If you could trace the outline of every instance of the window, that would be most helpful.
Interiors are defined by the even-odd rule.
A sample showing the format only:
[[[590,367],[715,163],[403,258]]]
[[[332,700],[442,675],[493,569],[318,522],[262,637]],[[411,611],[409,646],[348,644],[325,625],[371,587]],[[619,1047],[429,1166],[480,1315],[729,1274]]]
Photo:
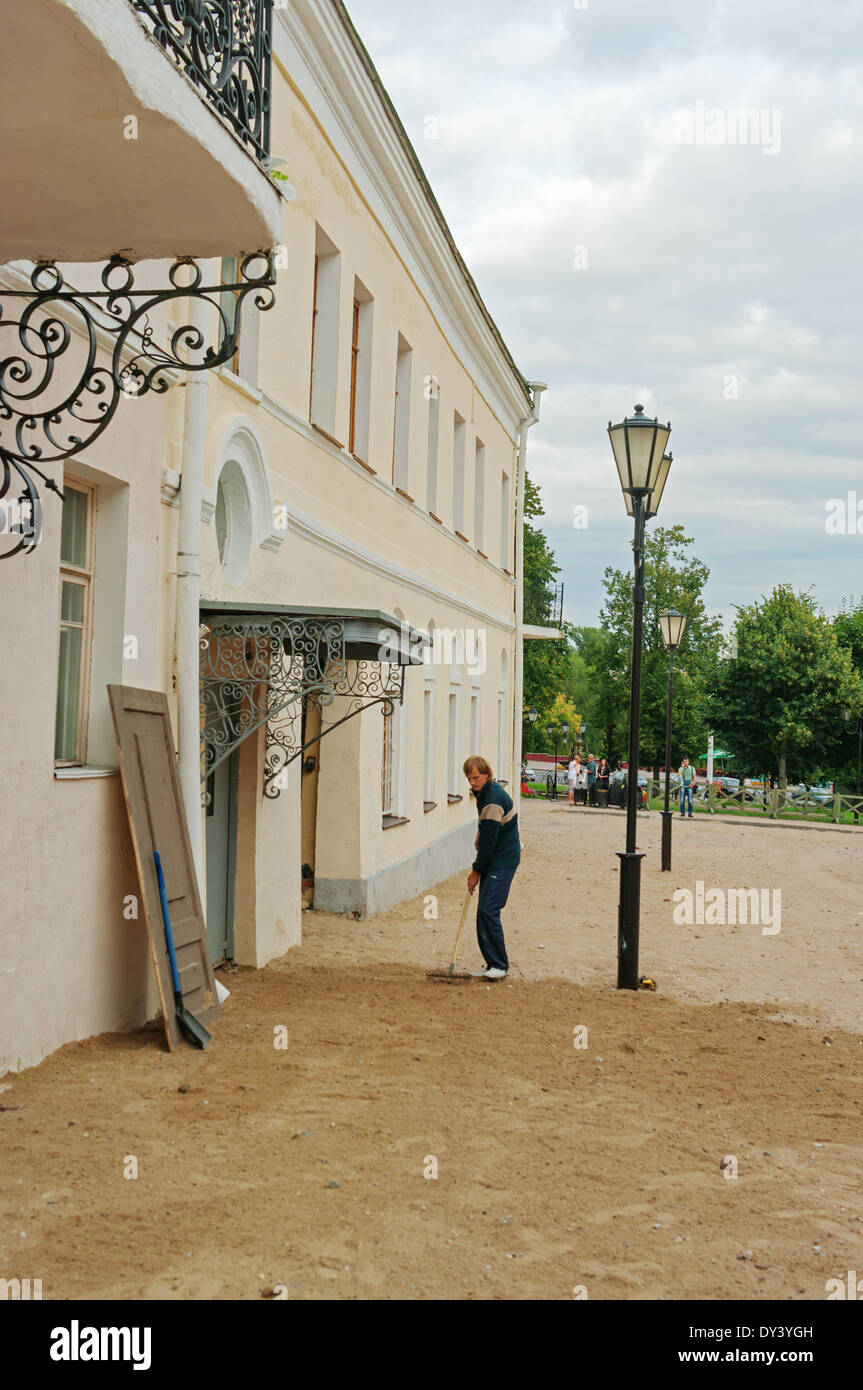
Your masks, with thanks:
[[[440,391],[438,380],[430,374],[425,380],[425,394],[428,401],[427,480],[426,506],[429,513],[437,519],[437,492],[439,441]]]
[[[395,396],[393,462],[393,485],[412,500],[409,483],[410,402],[412,362],[412,348],[400,332],[398,336]]]
[[[312,350],[310,390],[310,420],[331,437],[334,431],[338,374],[339,310],[341,256],[337,248],[318,225],[316,232],[313,295]]]
[[[93,567],[94,490],[76,481],[65,480],[61,531],[60,616],[57,700],[55,731],[55,761],[65,764],[81,764],[85,763],[88,702],[88,680],[90,659]]]
[[[363,462],[368,462],[372,353],[373,299],[363,284],[355,278],[352,331],[349,436],[349,451]]]
[[[476,445],[475,477],[474,534],[474,542],[477,550],[483,555],[484,533],[484,503],[485,481],[485,445],[477,438]]]
[[[501,499],[501,539],[500,543],[501,551],[500,563],[502,568],[510,572],[513,567],[510,552],[510,479],[505,472],[502,476]]]
[[[228,583],[236,587],[242,583],[247,573],[253,540],[252,504],[242,467],[235,459],[229,459],[223,466],[218,478],[215,511],[215,524],[220,561]]]
[[[507,715],[508,657],[504,648],[501,653],[498,696],[498,777],[502,780],[508,780],[508,728]],[[520,769],[513,769],[514,776],[518,776]]]
[[[382,813],[383,817],[393,816],[393,773],[394,757],[393,736],[394,714],[385,712],[383,722],[383,738],[381,776]]]
[[[424,804],[427,809],[433,809],[435,802],[435,751],[434,728],[434,688],[433,683],[427,683],[424,690],[423,712],[424,716],[424,773],[423,788]]]
[[[459,777],[458,740],[458,692],[450,692],[448,706],[448,779],[447,783],[448,799],[461,798]]]
[[[479,690],[475,690],[471,695],[470,714],[470,755],[481,754],[481,702]]]
[[[464,530],[465,474],[465,419],[456,411],[454,417],[453,462],[453,528],[460,536]]]

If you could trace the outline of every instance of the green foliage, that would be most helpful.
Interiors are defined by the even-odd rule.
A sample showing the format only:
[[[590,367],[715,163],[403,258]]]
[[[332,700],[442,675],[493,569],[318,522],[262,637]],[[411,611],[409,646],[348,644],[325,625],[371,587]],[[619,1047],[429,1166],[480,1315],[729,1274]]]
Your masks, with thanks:
[[[525,476],[524,568],[524,620],[528,625],[549,626],[552,618],[556,577],[561,570],[543,532],[527,519],[544,515],[539,489]],[[523,645],[523,687],[525,711],[533,705],[540,711],[548,711],[561,687],[568,667],[568,641],[526,640]],[[523,732],[524,752],[540,751],[548,741],[544,733],[545,724],[539,721],[533,730],[525,718]]]
[[[640,733],[641,765],[657,767],[664,764],[669,657],[664,647],[659,622],[660,612],[673,605],[687,616],[686,633],[674,661],[674,703],[672,765],[688,754],[694,762],[707,743],[707,699],[718,669],[722,635],[720,620],[709,616],[702,596],[710,573],[707,566],[687,551],[693,542],[680,525],[648,531],[645,547],[645,598]],[[604,733],[604,752],[613,762],[626,757],[628,745],[629,703],[633,606],[632,601],[634,574],[609,567],[605,572],[606,599],[601,612],[602,630],[587,629],[579,647],[589,673],[591,687],[589,719]]]
[[[807,592],[795,593],[790,585],[778,585],[769,597],[737,610],[732,655],[720,664],[711,705],[713,728],[719,739],[737,753],[745,771],[776,770],[780,782],[817,779],[836,756],[842,733],[842,709],[863,710],[863,681],[853,661],[854,640],[841,644],[836,619],[832,624],[819,609],[813,596]],[[853,624],[840,630],[853,638],[857,630]]]

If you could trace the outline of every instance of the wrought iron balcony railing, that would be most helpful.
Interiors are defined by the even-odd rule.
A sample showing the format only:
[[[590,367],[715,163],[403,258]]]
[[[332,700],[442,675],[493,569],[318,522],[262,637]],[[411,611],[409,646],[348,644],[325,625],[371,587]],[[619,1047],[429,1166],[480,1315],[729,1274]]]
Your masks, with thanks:
[[[158,43],[203,93],[218,114],[262,160],[269,152],[270,94],[272,0],[131,0],[132,6]]]

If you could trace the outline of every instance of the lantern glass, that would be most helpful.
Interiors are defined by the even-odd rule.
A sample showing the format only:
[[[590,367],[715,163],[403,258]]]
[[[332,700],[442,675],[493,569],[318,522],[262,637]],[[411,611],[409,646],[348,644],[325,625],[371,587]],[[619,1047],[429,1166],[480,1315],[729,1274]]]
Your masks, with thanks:
[[[673,459],[671,452],[663,455],[657,471],[654,486],[649,499],[646,514],[648,519],[654,517],[658,512],[667,479]]]
[[[528,719],[531,725],[535,724],[538,717],[538,712],[535,707],[531,707],[528,712]]]
[[[685,616],[673,607],[660,614],[659,620],[664,646],[670,652],[676,651],[679,647],[686,627],[687,620]]]

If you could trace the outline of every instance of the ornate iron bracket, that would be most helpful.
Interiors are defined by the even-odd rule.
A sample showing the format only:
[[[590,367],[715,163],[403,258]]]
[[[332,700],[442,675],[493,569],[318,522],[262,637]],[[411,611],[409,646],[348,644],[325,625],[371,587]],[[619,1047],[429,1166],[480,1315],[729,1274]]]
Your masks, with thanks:
[[[404,667],[398,663],[348,659],[345,619],[337,617],[296,616],[249,618],[229,614],[209,617],[201,632],[201,713],[202,735],[201,780],[204,785],[215,769],[250,735],[266,723],[267,735],[264,768],[264,795],[275,800],[284,788],[286,768],[328,733],[373,704],[380,704],[384,714],[393,712],[395,702],[404,700]],[[349,707],[339,706],[339,718],[326,726],[316,738],[304,743],[301,734],[303,702],[313,697],[322,708],[331,707],[339,696],[349,701]]]
[[[256,620],[229,615],[225,619],[214,617],[201,640],[202,783],[246,737],[312,692],[326,703],[334,682],[345,674],[345,625],[341,619],[290,616]]]
[[[243,302],[250,293],[261,312],[273,307],[275,276],[272,254],[261,251],[242,258],[237,283],[204,286],[201,269],[191,257],[177,258],[168,271],[170,287],[159,291],[135,289],[132,263],[114,255],[101,271],[102,290],[82,292],[66,285],[60,268],[52,262],[38,262],[30,274],[30,290],[0,290],[0,559],[35,549],[41,535],[41,503],[35,478],[62,498],[62,491],[43,468],[79,454],[106,430],[122,396],[133,399],[169,389],[168,371],[204,371],[230,361],[237,348]],[[166,346],[156,343],[149,316],[160,306],[190,298],[208,303],[217,314],[212,342],[192,323],[174,329]],[[18,318],[6,316],[5,300],[25,302]],[[3,536],[18,543],[4,547]]]
[[[301,709],[286,705],[268,725],[264,795],[275,800],[286,786],[287,767],[327,735],[366,709],[380,704],[383,717],[393,713],[396,701],[404,703],[404,667],[396,663],[380,663],[363,660],[349,663],[344,677],[326,690],[326,699],[318,692],[308,692],[323,706],[332,706],[338,696],[347,697],[350,701],[347,711],[331,723],[324,725],[316,737],[306,742],[296,739],[296,727],[300,723]]]

